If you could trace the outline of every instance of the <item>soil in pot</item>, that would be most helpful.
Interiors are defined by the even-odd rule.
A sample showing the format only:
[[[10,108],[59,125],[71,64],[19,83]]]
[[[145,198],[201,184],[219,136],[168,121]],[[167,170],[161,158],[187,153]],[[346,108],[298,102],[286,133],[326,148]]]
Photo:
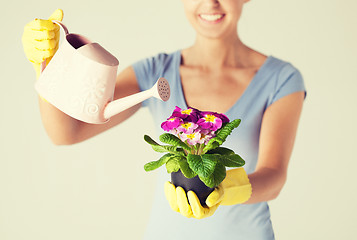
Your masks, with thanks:
[[[206,206],[205,201],[211,192],[213,192],[214,188],[210,188],[205,185],[199,178],[200,177],[196,176],[193,178],[187,178],[183,175],[181,171],[176,172],[172,172],[171,175],[171,183],[175,185],[176,187],[180,186],[187,192],[191,190],[195,192],[199,199],[202,206]]]

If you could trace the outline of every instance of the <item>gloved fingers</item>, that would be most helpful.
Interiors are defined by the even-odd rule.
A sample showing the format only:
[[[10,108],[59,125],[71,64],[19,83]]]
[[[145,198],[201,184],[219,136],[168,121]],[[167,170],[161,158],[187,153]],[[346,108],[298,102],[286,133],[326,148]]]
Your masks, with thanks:
[[[40,19],[36,19],[30,22],[25,25],[24,30],[22,37],[22,41],[25,54],[28,60],[32,62],[38,78],[41,71],[41,63],[46,60],[47,65],[52,58],[55,53],[58,49],[59,45],[60,31],[60,27],[56,24],[51,21],[53,20],[62,21],[63,17],[63,11],[60,9],[56,9],[52,14],[48,20]]]
[[[224,196],[224,190],[221,186],[217,186],[214,191],[207,197],[206,201],[206,205],[210,208],[216,205],[221,202]]]
[[[212,216],[220,205],[220,203],[217,204],[209,208],[209,211],[207,211],[204,217],[206,217],[204,218]]]
[[[33,47],[40,50],[50,50],[55,48],[57,44],[57,41],[54,39],[50,39],[48,40],[44,40],[40,41],[34,40],[33,43]]]
[[[51,21],[52,20],[36,19],[35,19],[25,25],[25,30],[30,31],[28,30],[46,31],[51,31],[58,30],[59,28],[59,26]]]
[[[58,48],[59,36],[59,31],[57,32],[52,31],[51,30],[52,34],[46,34],[44,33],[48,31],[43,31],[42,37],[41,35],[40,37],[39,31],[25,31],[22,37],[22,40],[25,53],[27,57],[30,61],[35,63],[39,63],[43,61],[47,58],[51,57],[54,55]],[[54,38],[49,39],[45,39],[51,37],[54,36]],[[36,36],[37,40],[33,37]],[[39,38],[41,37],[42,39]]]
[[[26,25],[22,38],[23,45],[25,49],[24,49],[27,56],[31,54],[37,50],[35,49],[44,50],[49,50],[51,56],[56,52],[51,50],[56,48],[58,44],[60,35],[59,28],[57,25],[48,20],[44,20],[38,19],[39,20],[34,20]],[[33,62],[37,62],[38,60],[32,59]],[[30,55],[30,62],[32,57]]]
[[[62,9],[56,9],[51,15],[49,18],[49,20],[53,20],[62,21],[63,17],[64,14]]]
[[[34,48],[25,48],[24,50],[27,57],[31,62],[39,64],[43,62],[44,60],[53,56],[57,49],[57,48],[45,50],[41,50]]]
[[[168,201],[170,206],[174,211],[178,212],[180,211],[177,202],[176,189],[174,185],[167,181],[166,183],[165,181],[164,189],[166,198]]]
[[[176,190],[177,202],[179,209],[180,213],[184,216],[188,218],[189,218],[193,217],[193,213],[191,207],[188,202],[187,196],[185,190],[181,187],[177,187]]]
[[[202,207],[199,200],[197,196],[193,191],[189,191],[187,194],[188,199],[192,210],[193,216],[198,219],[201,219],[208,216],[211,209],[209,208]]]
[[[57,29],[49,31],[45,30],[41,30],[25,29],[25,30],[22,37],[24,42],[25,41],[31,43],[34,41],[50,40],[53,39],[59,40],[60,33],[60,29]]]
[[[207,217],[212,216],[220,205],[220,203],[215,205],[211,207],[210,206],[210,210],[209,213],[205,216]]]
[[[49,31],[45,31],[35,30],[29,29],[24,32],[24,37],[25,37],[29,40],[27,41],[39,40],[52,39],[56,38],[57,35],[55,34],[59,33],[59,29],[57,30]]]

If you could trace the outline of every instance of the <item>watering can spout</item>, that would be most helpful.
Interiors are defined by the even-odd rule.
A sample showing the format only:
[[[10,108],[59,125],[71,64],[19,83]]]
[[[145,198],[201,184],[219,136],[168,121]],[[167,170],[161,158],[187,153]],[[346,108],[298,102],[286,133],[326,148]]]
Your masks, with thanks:
[[[123,111],[152,97],[154,97],[163,101],[167,101],[170,97],[170,88],[168,83],[166,79],[164,78],[159,78],[155,85],[151,88],[151,89],[134,94],[108,103],[104,110],[104,119],[108,119],[113,116]]]

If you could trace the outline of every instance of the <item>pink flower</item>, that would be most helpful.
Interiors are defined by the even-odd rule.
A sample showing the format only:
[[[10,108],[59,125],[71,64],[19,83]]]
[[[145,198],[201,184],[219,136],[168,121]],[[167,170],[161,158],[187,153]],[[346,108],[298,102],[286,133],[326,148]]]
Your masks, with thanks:
[[[203,129],[207,129],[210,130],[215,131],[220,128],[221,128],[222,124],[222,119],[218,118],[220,117],[215,116],[215,114],[210,112],[206,112],[202,114],[204,116],[198,120],[197,124],[203,128]]]
[[[168,119],[166,120],[168,121],[166,121],[161,124],[161,128],[166,131],[169,132],[173,130],[179,126],[183,121],[180,118],[176,117],[172,117]]]
[[[201,137],[198,143],[200,144],[204,144],[207,145],[207,144],[211,138],[215,137],[215,133],[216,132],[212,131],[206,129],[204,129],[200,131],[201,135]]]
[[[201,138],[201,134],[198,132],[194,132],[189,134],[184,133],[180,134],[180,139],[185,142],[186,140],[189,145],[195,145],[199,142]]]
[[[177,127],[177,130],[180,132],[182,132],[188,134],[194,133],[193,132],[197,127],[198,129],[198,125],[192,122],[184,122],[180,124],[181,125]]]
[[[176,106],[174,111],[172,115],[172,117],[177,117],[183,119],[183,120],[191,122],[196,123],[199,117],[199,112],[198,110],[193,108],[189,108],[185,110],[183,110],[180,108]]]
[[[169,131],[168,132],[174,135],[179,136],[180,132],[175,128],[176,129],[173,129]]]
[[[214,113],[214,115],[222,120],[222,123],[228,123],[230,121],[228,117],[224,114]]]

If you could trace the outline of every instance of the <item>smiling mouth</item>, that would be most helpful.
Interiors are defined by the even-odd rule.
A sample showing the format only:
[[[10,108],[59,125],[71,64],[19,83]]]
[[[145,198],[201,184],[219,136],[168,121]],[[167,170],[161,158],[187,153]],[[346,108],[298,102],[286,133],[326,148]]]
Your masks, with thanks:
[[[226,15],[222,14],[200,14],[199,17],[203,20],[207,22],[218,22]]]

